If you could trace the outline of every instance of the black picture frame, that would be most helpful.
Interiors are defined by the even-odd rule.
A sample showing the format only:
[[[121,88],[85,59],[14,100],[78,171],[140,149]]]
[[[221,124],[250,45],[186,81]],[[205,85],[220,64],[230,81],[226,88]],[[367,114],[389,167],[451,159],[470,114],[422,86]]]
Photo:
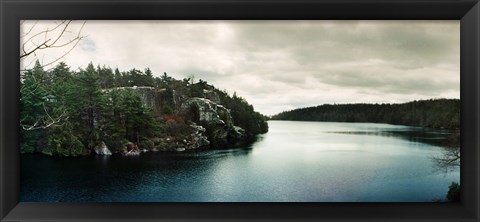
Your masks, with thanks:
[[[0,221],[209,221],[213,220],[226,221],[272,221],[276,220],[295,221],[427,221],[479,221],[479,185],[480,173],[479,169],[480,85],[480,5],[478,0],[334,0],[234,0],[118,0],[114,1],[102,0],[97,1],[89,0],[0,0],[1,31],[0,40],[0,85]],[[19,202],[19,92],[19,42],[20,28],[19,21],[25,19],[76,19],[99,20],[189,19],[219,19],[226,20],[249,19],[255,20],[340,19],[371,20],[460,20],[461,24],[461,93],[461,150],[462,154],[461,173],[461,203],[455,203],[37,203]]]

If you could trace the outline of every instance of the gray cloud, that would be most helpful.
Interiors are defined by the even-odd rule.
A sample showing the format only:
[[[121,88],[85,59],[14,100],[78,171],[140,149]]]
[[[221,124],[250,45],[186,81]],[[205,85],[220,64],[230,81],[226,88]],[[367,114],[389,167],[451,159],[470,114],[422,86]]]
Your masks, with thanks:
[[[91,61],[97,64],[104,64],[113,68],[125,69],[150,67],[157,77],[166,72],[177,78],[184,78],[193,75],[231,93],[236,92],[254,105],[255,109],[266,114],[274,114],[283,110],[326,103],[387,102],[404,102],[417,99],[438,98],[459,98],[460,78],[460,34],[458,21],[88,21],[83,31],[89,37],[64,59],[72,68],[83,67]],[[47,56],[57,56],[59,52],[48,52]],[[48,26],[52,22],[42,21],[39,25]],[[25,27],[34,23],[26,21]]]

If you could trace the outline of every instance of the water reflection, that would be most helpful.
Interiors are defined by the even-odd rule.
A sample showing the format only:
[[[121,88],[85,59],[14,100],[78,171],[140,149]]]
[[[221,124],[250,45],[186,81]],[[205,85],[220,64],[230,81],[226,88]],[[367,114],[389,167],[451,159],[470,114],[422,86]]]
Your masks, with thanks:
[[[437,144],[446,143],[449,133],[442,131],[422,131],[417,128],[384,124],[370,124],[270,121],[270,132],[259,136],[256,142],[248,146],[231,149],[205,150],[189,152],[168,152],[146,153],[134,158],[117,155],[102,157],[94,156],[66,159],[53,158],[42,155],[22,155],[21,168],[22,187],[21,201],[111,202],[149,202],[246,201],[280,201],[361,202],[368,201],[393,202],[430,201],[434,199],[444,199],[451,181],[459,181],[459,170],[437,173],[431,160],[432,156],[441,155],[443,148]]]
[[[455,131],[447,130],[424,129],[422,128],[412,127],[408,129],[388,130],[388,129],[384,131],[380,130],[364,131],[331,131],[326,133],[345,134],[353,134],[360,135],[375,136],[394,137],[403,139],[414,142],[426,143],[427,144],[446,147],[455,146],[454,142],[459,145],[458,139],[460,134],[456,134]]]

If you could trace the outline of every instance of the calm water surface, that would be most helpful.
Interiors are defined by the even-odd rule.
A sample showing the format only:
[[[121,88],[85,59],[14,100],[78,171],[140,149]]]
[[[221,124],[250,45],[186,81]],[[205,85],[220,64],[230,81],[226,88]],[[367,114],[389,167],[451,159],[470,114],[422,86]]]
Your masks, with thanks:
[[[21,155],[21,201],[62,202],[111,202],[216,201],[236,202],[253,201],[269,202],[274,201],[307,201],[331,202],[341,201],[352,202],[383,201],[392,202],[431,201],[435,199],[444,199],[451,181],[460,181],[459,169],[446,172],[436,168],[431,158],[442,154],[443,148],[441,144],[447,141],[452,132],[446,131],[421,130],[421,128],[383,124],[359,123],[269,121],[270,132],[259,136],[257,142],[247,147],[233,149],[172,153],[159,152],[143,154],[139,157],[105,156],[93,156],[74,158],[54,158],[43,155]]]

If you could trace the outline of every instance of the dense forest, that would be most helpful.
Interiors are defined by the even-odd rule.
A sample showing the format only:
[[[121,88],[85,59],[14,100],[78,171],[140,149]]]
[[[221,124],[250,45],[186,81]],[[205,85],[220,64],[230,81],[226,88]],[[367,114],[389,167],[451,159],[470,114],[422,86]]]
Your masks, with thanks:
[[[193,76],[178,81],[165,73],[156,78],[148,67],[143,71],[136,69],[122,71],[103,66],[95,66],[91,63],[84,69],[73,71],[65,63],[61,63],[51,70],[44,70],[38,61],[32,69],[24,71],[21,76],[21,111],[20,115],[21,137],[20,152],[25,153],[40,152],[48,155],[61,156],[77,156],[90,154],[99,146],[105,146],[113,152],[126,152],[129,148],[147,151],[170,150],[206,147],[227,146],[250,140],[258,134],[268,132],[266,117],[255,111],[252,105],[235,93],[231,96],[224,90],[220,90],[202,80],[195,82]],[[143,95],[137,89],[141,89],[153,95],[154,105],[148,105],[146,99],[148,94]]]
[[[429,100],[423,100],[415,101],[399,104],[336,104],[332,105],[328,104],[311,107],[297,109],[283,112],[272,116],[271,119],[276,120],[316,121],[349,122],[366,122],[383,123],[438,128],[455,129],[460,127],[460,99],[431,99]]]

